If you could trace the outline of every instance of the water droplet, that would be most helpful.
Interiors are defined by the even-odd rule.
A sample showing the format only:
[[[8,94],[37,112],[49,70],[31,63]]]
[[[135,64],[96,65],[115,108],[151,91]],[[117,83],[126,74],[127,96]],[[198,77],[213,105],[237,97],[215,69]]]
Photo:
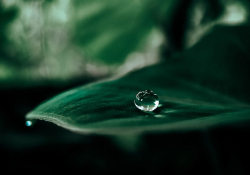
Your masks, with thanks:
[[[145,91],[140,91],[136,96],[135,101],[134,99],[135,106],[139,109],[143,111],[152,111],[156,109],[158,107],[159,101],[157,94],[156,95],[153,91],[149,90],[143,90]]]
[[[26,120],[25,125],[28,127],[33,127],[34,125],[37,121],[36,119],[31,119],[33,120]]]
[[[32,126],[32,121],[26,121],[25,125],[29,127]]]

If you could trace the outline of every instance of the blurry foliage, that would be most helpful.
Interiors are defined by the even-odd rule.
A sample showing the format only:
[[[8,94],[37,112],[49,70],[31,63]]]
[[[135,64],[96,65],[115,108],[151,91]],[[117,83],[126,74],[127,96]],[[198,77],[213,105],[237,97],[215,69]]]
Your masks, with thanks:
[[[206,1],[194,0],[189,10],[187,17],[187,23],[184,34],[183,43],[183,49],[189,48],[199,41],[203,36],[211,30],[214,26],[219,25],[236,26],[245,24],[249,23],[249,18],[250,2],[247,0],[229,0],[231,1],[219,0]]]
[[[7,57],[6,53],[5,52],[5,47],[4,49],[5,45],[4,44],[7,40],[6,34],[7,32],[7,28],[10,23],[15,17],[17,14],[15,13],[17,13],[16,9],[12,8],[13,9],[4,10],[3,6],[2,5],[1,3],[0,6],[0,27],[1,25],[0,30],[0,50],[1,58]],[[0,61],[4,61],[2,58]]]
[[[109,0],[97,1],[83,1],[79,0],[74,2],[74,6],[84,10],[79,10],[74,14],[74,18],[77,22],[76,23],[75,33],[74,38],[85,51],[94,58],[98,58],[104,62],[108,64],[113,63],[118,63],[122,62],[131,51],[135,50],[142,41],[145,42],[143,39],[147,37],[154,26],[150,17],[143,5],[144,3],[137,1],[130,1],[129,3],[125,0],[116,1],[112,1],[111,4]]]
[[[11,56],[7,54],[6,49],[6,43],[8,42],[8,38],[6,36],[8,27],[11,22],[15,17],[17,14],[17,13],[16,9],[12,8],[13,9],[4,10],[4,9],[1,3],[0,6],[0,80],[6,75],[8,75],[10,70],[7,69],[9,68],[8,66],[15,61]]]
[[[232,25],[238,25],[250,22],[249,21],[249,16],[250,2],[247,0],[229,0],[231,1],[223,0],[181,0],[171,1],[158,0],[154,1],[150,1],[149,6],[150,11],[153,18],[156,24],[161,28],[164,33],[166,40],[167,44],[167,48],[163,51],[169,56],[174,53],[182,51],[192,46],[196,43],[208,32],[217,24]]]
[[[5,9],[15,7],[18,12],[17,17],[12,21],[8,27],[8,32],[4,34],[6,41],[2,40],[2,44],[6,46],[5,51],[15,59],[12,63],[9,58],[5,57],[3,59],[9,61],[10,65],[4,65],[8,69],[12,68],[13,70],[9,76],[1,76],[7,80],[13,78],[15,83],[18,78],[33,82],[44,80],[68,80],[77,77],[98,77],[114,73],[122,64],[126,63],[131,53],[140,53],[143,57],[144,61],[135,62],[129,59],[132,68],[137,66],[141,67],[157,61],[156,59],[147,58],[147,53],[155,53],[161,41],[160,33],[153,24],[143,3],[139,1],[132,1],[128,3],[124,0],[110,3],[110,0],[102,1],[68,1],[70,0],[60,1],[56,0],[50,1],[17,1],[2,1]]]
[[[65,83],[75,78],[97,77],[99,78],[103,76],[123,74],[129,71],[159,62],[161,59],[161,51],[168,59],[173,53],[185,50],[196,43],[217,24],[238,25],[245,23],[249,21],[249,1],[245,0],[232,0],[228,1],[222,0],[178,0],[174,1],[168,0],[148,0],[144,1],[140,0],[131,1],[123,0],[118,1],[106,0],[76,0],[72,1],[68,0],[61,1],[57,0],[2,0],[0,9],[1,29],[0,40],[0,79],[2,86],[31,86],[40,84],[64,81]]]

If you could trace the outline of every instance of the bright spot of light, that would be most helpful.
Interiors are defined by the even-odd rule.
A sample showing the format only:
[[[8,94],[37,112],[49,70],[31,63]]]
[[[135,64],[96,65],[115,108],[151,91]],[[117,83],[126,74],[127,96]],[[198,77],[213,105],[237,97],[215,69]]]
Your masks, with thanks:
[[[25,125],[26,123],[26,126],[30,127],[32,124],[32,122],[30,121],[26,121]]]
[[[160,118],[167,118],[167,116],[165,115],[154,115],[155,117]]]
[[[222,21],[229,24],[239,24],[245,22],[247,15],[246,9],[244,8],[242,4],[238,3],[234,3],[232,4],[228,4],[226,7],[226,11],[222,18]]]

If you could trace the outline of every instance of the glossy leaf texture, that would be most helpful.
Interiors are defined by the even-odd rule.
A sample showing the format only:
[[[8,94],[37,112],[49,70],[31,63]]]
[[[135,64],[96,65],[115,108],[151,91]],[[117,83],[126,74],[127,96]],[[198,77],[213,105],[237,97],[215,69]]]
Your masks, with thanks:
[[[249,67],[250,63],[250,53],[249,49],[250,43],[250,26],[237,26],[233,27],[225,26],[217,26],[207,35],[195,45],[191,48],[170,58],[166,61],[159,64],[136,71],[122,78],[110,81],[95,83],[73,89],[58,95],[37,107],[26,116],[27,120],[39,119],[49,121],[72,131],[83,134],[91,133],[102,134],[112,134],[154,132],[170,132],[176,130],[181,131],[203,129],[224,125],[234,125],[250,122],[250,84],[249,79],[250,71]],[[153,90],[159,96],[160,106],[153,112],[149,113],[145,113],[137,109],[134,105],[133,100],[138,92],[147,89]]]

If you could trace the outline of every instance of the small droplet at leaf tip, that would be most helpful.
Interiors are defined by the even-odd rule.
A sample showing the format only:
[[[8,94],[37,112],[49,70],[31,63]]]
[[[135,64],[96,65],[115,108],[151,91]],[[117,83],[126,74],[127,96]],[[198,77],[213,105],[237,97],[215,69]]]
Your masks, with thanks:
[[[26,120],[25,125],[28,127],[32,126],[32,121],[27,121]]]

